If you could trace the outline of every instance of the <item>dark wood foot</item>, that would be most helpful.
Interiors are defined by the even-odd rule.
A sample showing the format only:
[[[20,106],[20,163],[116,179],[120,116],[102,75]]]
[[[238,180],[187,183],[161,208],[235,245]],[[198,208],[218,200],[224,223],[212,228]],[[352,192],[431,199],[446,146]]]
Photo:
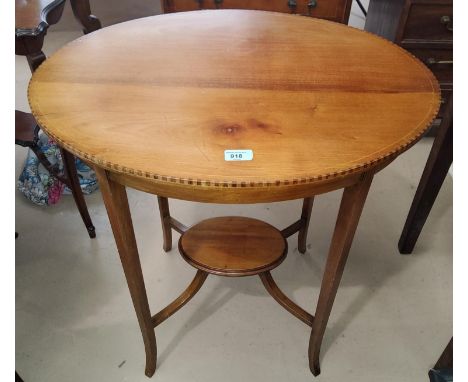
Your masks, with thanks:
[[[314,376],[318,376],[321,372],[319,361],[318,359],[313,361],[312,365],[309,360],[309,365],[311,372]]]
[[[371,183],[373,176],[369,174],[364,174],[360,182],[344,189],[336,224],[330,247],[322,281],[320,293],[312,328],[309,345],[309,364],[312,374],[316,376],[320,373],[319,355],[324,333],[331,311],[352,242]]]
[[[73,155],[67,151],[61,148],[62,159],[63,161],[65,174],[68,181],[67,185],[68,185],[71,190],[76,204],[80,214],[89,234],[90,238],[96,238],[95,228],[90,217],[86,203],[80,186],[75,163],[75,159]]]
[[[46,58],[45,54],[41,51],[31,53],[27,55],[26,56],[31,72],[34,72],[42,63]]]
[[[444,117],[433,145],[414,198],[398,243],[398,247],[401,254],[410,254],[412,252],[445,178],[453,160],[453,135],[452,112],[452,99],[450,99],[447,108],[447,112]]]
[[[434,369],[452,369],[453,367],[453,337],[452,337],[441,355],[434,367]]]
[[[314,200],[314,197],[304,198],[302,210],[301,221],[304,223],[299,231],[298,240],[298,251],[303,254],[306,252],[307,240],[308,229],[311,215],[312,208]]]
[[[101,23],[99,19],[95,16],[91,14],[91,10],[89,0],[70,0],[71,7],[75,17],[81,24],[83,27],[83,33],[87,34],[102,28]]]
[[[168,198],[158,196],[158,202],[160,214],[162,228],[163,236],[163,248],[166,253],[172,249],[172,235],[171,224],[170,219],[171,219],[169,207]]]
[[[150,378],[156,370],[157,352],[156,339],[145,287],[131,216],[125,187],[111,180],[104,169],[96,168],[96,173],[115,239],[123,268],[133,303],[140,327],[145,347],[146,357],[146,361],[145,374]]]
[[[449,382],[453,381],[453,336],[433,368],[429,370],[428,374],[429,376],[430,382]]]

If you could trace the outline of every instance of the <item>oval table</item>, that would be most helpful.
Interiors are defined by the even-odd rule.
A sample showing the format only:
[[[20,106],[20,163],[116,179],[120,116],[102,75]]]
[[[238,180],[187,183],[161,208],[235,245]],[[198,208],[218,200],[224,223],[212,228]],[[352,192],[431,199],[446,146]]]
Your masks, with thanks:
[[[69,43],[38,68],[30,83],[28,95],[33,114],[42,128],[68,151],[92,164],[95,168],[142,333],[146,352],[146,375],[152,376],[156,367],[155,326],[183,305],[198,289],[206,275],[199,274],[184,294],[164,310],[152,317],[149,307],[125,187],[130,187],[160,196],[209,203],[250,203],[282,201],[307,197],[344,188],[342,199],[324,273],[316,311],[302,320],[312,327],[309,345],[309,366],[314,375],[318,375],[320,346],[362,209],[374,174],[414,144],[423,135],[439,109],[440,92],[437,80],[423,64],[406,51],[379,37],[337,23],[291,15],[258,11],[218,10],[191,12],[149,17],[108,27]],[[279,303],[292,302],[276,290]],[[298,316],[299,307],[289,304],[290,311]],[[273,281],[265,278],[264,282],[275,289]]]

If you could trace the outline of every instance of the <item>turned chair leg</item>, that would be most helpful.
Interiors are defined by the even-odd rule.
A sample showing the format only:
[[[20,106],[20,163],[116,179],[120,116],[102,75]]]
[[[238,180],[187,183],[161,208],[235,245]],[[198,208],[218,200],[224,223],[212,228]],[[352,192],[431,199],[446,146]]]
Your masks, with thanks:
[[[95,16],[91,14],[91,10],[89,0],[70,0],[71,7],[75,17],[81,24],[83,27],[83,33],[87,34],[102,28],[101,23],[99,19]]]
[[[67,151],[63,149],[61,149],[62,158],[63,162],[65,175],[68,182],[67,185],[71,189],[73,197],[82,219],[87,229],[90,238],[96,238],[95,228],[90,217],[86,203],[80,185],[75,163],[75,159],[73,155]]]
[[[309,345],[309,364],[312,374],[316,376],[320,373],[319,355],[324,334],[345,265],[352,242],[372,180],[372,175],[365,174],[363,179],[356,184],[348,187],[344,190],[336,224],[330,247],[322,281],[316,312],[313,322]]]

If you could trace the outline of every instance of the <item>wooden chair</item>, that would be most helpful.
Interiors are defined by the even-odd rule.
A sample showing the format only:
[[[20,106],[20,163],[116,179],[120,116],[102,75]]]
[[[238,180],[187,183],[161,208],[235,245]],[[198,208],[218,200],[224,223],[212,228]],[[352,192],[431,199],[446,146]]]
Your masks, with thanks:
[[[352,0],[270,0],[266,1],[252,0],[161,0],[161,9],[166,13],[207,9],[227,9],[231,8],[256,10],[273,11],[285,13],[295,13],[332,20],[347,24],[348,22]],[[286,238],[298,232],[298,249],[300,253],[306,253],[307,234],[314,197],[303,199],[301,218],[281,231],[282,235]],[[170,213],[169,202],[166,197],[158,196],[158,200],[164,240],[163,245],[164,252],[170,251],[172,247],[172,229],[182,234],[188,229],[187,227],[172,217]]]
[[[96,238],[95,228],[90,217],[84,197],[80,186],[76,168],[74,156],[64,149],[60,149],[64,168],[64,172],[62,174],[57,167],[52,165],[38,146],[38,134],[40,129],[31,113],[26,113],[16,110],[15,113],[15,144],[29,148],[33,151],[42,165],[55,177],[63,183],[66,184],[71,191],[80,214],[89,234],[90,238]]]
[[[46,58],[42,50],[45,35],[49,26],[58,22],[63,12],[65,0],[30,0],[26,2],[22,0],[16,0],[15,54],[26,56],[30,68],[33,73]],[[74,156],[61,148],[64,169],[64,173],[60,173],[47,159],[38,147],[38,134],[40,129],[32,114],[15,110],[15,143],[24,147],[28,147],[35,153],[39,160],[50,173],[65,184],[71,189],[74,199],[84,223],[91,238],[96,237],[95,228],[92,223],[79,183]],[[88,0],[70,0],[74,14],[83,26],[84,33],[89,33],[101,27],[99,20],[91,14]]]

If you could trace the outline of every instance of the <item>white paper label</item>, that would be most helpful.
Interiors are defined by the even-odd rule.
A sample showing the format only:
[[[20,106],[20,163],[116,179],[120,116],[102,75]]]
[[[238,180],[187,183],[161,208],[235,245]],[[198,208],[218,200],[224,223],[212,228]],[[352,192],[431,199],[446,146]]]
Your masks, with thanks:
[[[226,150],[225,149],[224,154],[225,161],[248,161],[253,160],[253,151],[251,150]]]

